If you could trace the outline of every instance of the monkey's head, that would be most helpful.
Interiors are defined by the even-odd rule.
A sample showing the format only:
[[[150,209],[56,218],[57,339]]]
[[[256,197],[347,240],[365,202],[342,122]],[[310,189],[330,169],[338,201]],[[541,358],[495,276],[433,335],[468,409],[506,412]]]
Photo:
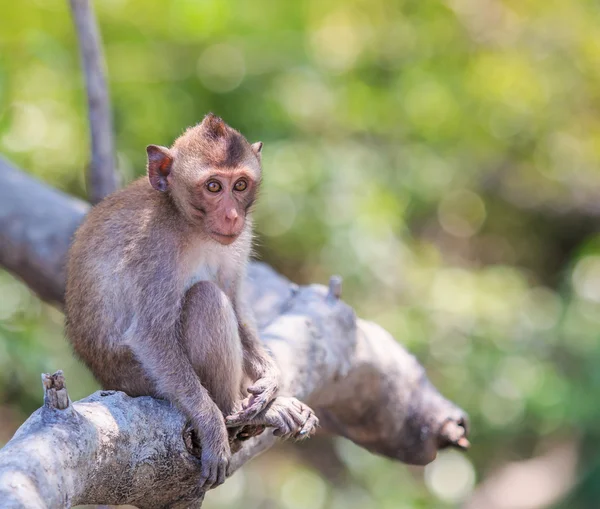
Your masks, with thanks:
[[[200,227],[214,240],[224,245],[229,245],[244,231],[248,214],[257,194],[261,177],[261,142],[251,144],[237,131],[229,126],[220,118],[209,113],[201,123],[188,129],[169,148],[153,145],[147,147],[148,162],[147,169],[150,184],[157,191],[169,194],[179,210],[187,220]]]

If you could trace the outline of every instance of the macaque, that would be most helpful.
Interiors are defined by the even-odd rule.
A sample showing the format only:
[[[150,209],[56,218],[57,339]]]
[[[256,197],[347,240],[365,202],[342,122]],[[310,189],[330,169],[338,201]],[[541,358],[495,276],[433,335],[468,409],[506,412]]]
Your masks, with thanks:
[[[318,423],[309,407],[292,398],[278,397],[279,368],[260,342],[253,315],[241,292],[252,245],[252,210],[261,182],[261,142],[252,144],[220,118],[209,113],[200,124],[186,130],[170,148],[154,145],[147,146],[147,176],[112,194],[92,209],[76,234],[69,253],[66,298],[66,333],[77,356],[87,364],[104,389],[121,390],[131,396],[148,395],[169,400],[185,412],[201,443],[201,484],[205,489],[221,484],[227,475],[231,452],[228,428],[258,432],[267,424],[275,427],[278,436],[308,437]]]

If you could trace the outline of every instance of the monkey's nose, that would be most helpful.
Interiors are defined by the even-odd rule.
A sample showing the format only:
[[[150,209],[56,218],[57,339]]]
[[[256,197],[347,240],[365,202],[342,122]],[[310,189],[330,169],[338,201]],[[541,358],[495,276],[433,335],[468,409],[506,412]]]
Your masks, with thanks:
[[[230,221],[234,221],[238,218],[238,214],[235,208],[231,208],[233,209],[229,209],[226,213],[226,219]]]

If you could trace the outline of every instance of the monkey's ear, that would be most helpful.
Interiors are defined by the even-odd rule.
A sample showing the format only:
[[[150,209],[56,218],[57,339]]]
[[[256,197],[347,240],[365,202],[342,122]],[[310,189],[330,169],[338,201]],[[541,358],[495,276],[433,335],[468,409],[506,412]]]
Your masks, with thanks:
[[[261,154],[263,143],[261,142],[256,142],[251,145],[253,151],[258,158],[260,161],[261,159]]]
[[[167,178],[170,174],[173,161],[173,157],[169,149],[165,147],[154,145],[150,145],[146,147],[148,159],[147,169],[149,180],[153,188],[159,191],[163,192],[167,191],[169,183]]]

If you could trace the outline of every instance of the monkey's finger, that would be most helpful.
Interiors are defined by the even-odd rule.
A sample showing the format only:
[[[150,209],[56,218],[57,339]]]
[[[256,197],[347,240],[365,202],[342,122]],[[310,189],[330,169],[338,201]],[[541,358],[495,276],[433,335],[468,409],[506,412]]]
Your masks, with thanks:
[[[210,476],[207,483],[209,488],[213,488],[215,485],[217,479],[218,469],[218,465],[214,465],[211,469]]]
[[[201,483],[202,487],[206,490],[210,489],[213,485],[216,479],[216,466],[213,461],[206,460],[202,463],[201,474]]]
[[[289,413],[293,418],[295,422],[290,434],[297,438],[310,417],[310,412],[308,409],[301,412],[293,411]]]
[[[236,427],[247,423],[243,423],[239,416],[237,415],[226,416],[226,426],[229,428]]]
[[[203,487],[207,480],[209,475],[209,470],[206,466],[205,468],[204,462],[202,462],[200,476],[198,481],[200,486]]]
[[[273,435],[278,437],[284,439],[284,440],[290,437],[292,433],[292,430],[291,430],[284,425],[284,423],[279,423],[276,428],[273,432]]]
[[[302,419],[300,423],[302,428],[303,425],[304,426],[309,419],[312,414],[312,411],[307,407],[303,405],[302,407],[301,414],[301,419]]]
[[[215,486],[218,486],[224,483],[226,478],[226,475],[228,467],[227,463],[223,463],[225,464],[220,465],[218,471]]]
[[[204,473],[200,475],[199,483],[198,483],[201,488],[207,490],[210,488],[209,479],[208,481],[209,475],[209,473]]]
[[[310,417],[312,413],[312,410],[308,407],[304,405],[302,405],[300,413],[299,422],[299,429],[301,429],[306,423]]]
[[[247,388],[247,392],[254,395],[259,395],[263,393],[266,389],[265,385],[259,384],[255,384]]]
[[[272,419],[270,419],[262,413],[261,413],[251,419],[244,421],[241,426],[245,427],[246,426],[257,427],[264,426],[262,427],[268,426],[273,427]]]
[[[247,392],[256,396],[262,395],[261,396],[268,401],[272,400],[274,396],[277,391],[277,383],[267,381],[263,382],[260,381],[247,388]]]
[[[300,430],[296,435],[296,439],[302,439],[307,438],[315,432],[318,426],[319,421],[315,414],[311,412],[308,418]]]
[[[262,406],[253,404],[247,408],[236,413],[226,417],[226,425],[229,427],[237,426],[246,424],[250,424],[249,420],[250,421],[262,410]]]
[[[292,428],[298,428],[302,426],[306,420],[308,416],[303,415],[302,411],[296,410],[295,406],[289,406],[285,411],[285,413],[290,420],[287,422],[292,422]]]
[[[252,396],[251,404],[239,412],[239,418],[244,422],[252,419],[258,415],[266,406],[269,402],[263,397],[258,397]]]
[[[299,441],[307,438],[311,436],[316,430],[318,423],[318,419],[312,413],[309,418],[299,431],[294,435],[294,439]]]
[[[209,477],[206,478],[202,486],[202,487],[204,490],[208,490],[212,488],[213,482],[213,478],[212,474],[209,474]]]
[[[290,398],[292,399],[292,403],[296,409],[300,411],[300,412],[304,412],[307,407],[299,400],[295,398]]]
[[[241,424],[242,424],[241,421],[246,412],[249,407],[245,407],[246,401],[245,399],[242,403],[242,409],[227,416],[225,420],[228,425]]]
[[[299,427],[298,432],[294,435],[298,438],[304,438],[310,434],[318,423],[318,418],[315,417],[313,411],[306,405],[300,401],[293,397],[292,402],[293,406],[301,412],[301,419],[299,422]]]
[[[248,410],[253,407],[258,403],[260,403],[261,397],[259,396],[251,395],[241,401],[241,409],[232,415],[240,414]]]
[[[281,431],[281,433],[276,435],[288,438],[288,435],[290,435],[298,428],[298,424],[294,422],[295,420],[291,413],[291,409],[287,409],[284,411],[279,412],[279,420],[283,425],[278,427]]]
[[[244,410],[251,406],[255,399],[255,398],[256,397],[252,396],[242,400],[241,404],[242,410]]]
[[[291,435],[296,427],[294,425],[292,420],[283,412],[280,409],[276,414],[270,417],[271,425],[275,428],[272,435],[286,439]]]

